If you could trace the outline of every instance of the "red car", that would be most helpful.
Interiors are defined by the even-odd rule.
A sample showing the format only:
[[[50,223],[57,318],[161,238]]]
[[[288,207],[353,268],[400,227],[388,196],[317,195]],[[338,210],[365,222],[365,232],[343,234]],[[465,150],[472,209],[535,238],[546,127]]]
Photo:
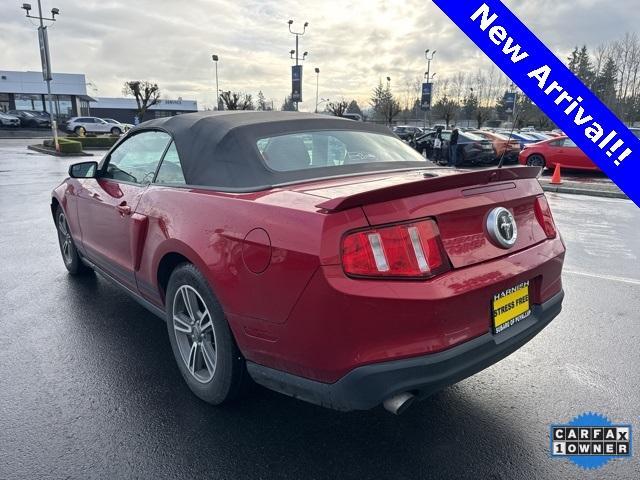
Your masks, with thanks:
[[[592,170],[600,171],[599,167],[590,160],[590,158],[569,138],[565,136],[527,145],[521,152],[518,159],[520,164],[529,166],[544,167],[551,169],[555,168],[556,164],[569,169]]]
[[[71,275],[97,270],[166,321],[170,342],[182,375],[194,394],[215,405],[235,397],[249,375],[255,382],[300,399],[341,410],[368,409],[381,404],[397,414],[411,403],[485,368],[510,354],[536,335],[560,312],[563,295],[561,275],[565,249],[536,176],[538,169],[517,167],[469,172],[427,167],[423,158],[384,127],[332,117],[292,112],[204,112],[152,120],[131,129],[100,162],[84,162],[70,166],[69,178],[53,191],[52,209],[64,262]]]

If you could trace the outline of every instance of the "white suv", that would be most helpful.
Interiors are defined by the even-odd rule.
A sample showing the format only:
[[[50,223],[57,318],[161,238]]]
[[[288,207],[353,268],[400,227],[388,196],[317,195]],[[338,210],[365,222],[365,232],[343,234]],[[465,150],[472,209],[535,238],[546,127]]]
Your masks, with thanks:
[[[77,134],[90,133],[110,133],[114,135],[120,135],[126,130],[124,126],[120,124],[115,124],[109,123],[97,117],[74,117],[69,119],[65,126],[66,130]]]

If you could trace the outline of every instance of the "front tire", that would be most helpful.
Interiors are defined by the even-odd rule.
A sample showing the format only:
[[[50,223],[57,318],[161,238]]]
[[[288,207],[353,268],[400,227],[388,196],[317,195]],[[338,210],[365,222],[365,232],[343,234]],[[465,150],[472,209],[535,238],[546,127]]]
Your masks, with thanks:
[[[64,211],[59,205],[56,210],[56,225],[58,236],[60,249],[65,266],[71,275],[80,275],[91,271],[92,270],[83,263],[72,239]]]
[[[217,405],[227,402],[237,397],[247,376],[244,360],[235,342],[221,306],[201,272],[193,264],[185,263],[176,267],[169,280],[166,295],[166,308],[167,328],[173,352],[180,371],[185,381],[194,394],[210,404]]]
[[[527,158],[527,164],[528,166],[532,166],[544,168],[546,167],[546,163],[545,159],[541,155],[535,154],[534,154]]]

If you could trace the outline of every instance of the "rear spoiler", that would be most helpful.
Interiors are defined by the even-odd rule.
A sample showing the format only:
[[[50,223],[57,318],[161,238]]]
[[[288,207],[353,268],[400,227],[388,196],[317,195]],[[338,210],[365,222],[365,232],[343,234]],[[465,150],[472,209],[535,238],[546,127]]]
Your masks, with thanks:
[[[425,178],[418,181],[414,181],[334,198],[323,202],[316,205],[317,207],[330,212],[335,212],[374,203],[382,202],[450,189],[486,185],[490,183],[536,178],[540,173],[540,167],[514,167],[500,169],[496,168],[460,173],[453,171],[431,176],[429,173],[425,173]]]

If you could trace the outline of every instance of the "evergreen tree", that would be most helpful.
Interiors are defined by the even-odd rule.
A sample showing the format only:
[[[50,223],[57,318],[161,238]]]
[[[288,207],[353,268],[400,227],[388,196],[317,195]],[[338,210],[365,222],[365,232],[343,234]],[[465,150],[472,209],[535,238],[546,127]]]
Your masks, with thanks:
[[[268,104],[262,91],[260,90],[257,97],[257,110],[263,111],[270,110],[271,110],[271,108]]]
[[[434,115],[439,118],[443,118],[445,121],[447,129],[451,123],[455,118],[458,111],[460,107],[458,103],[455,99],[449,98],[446,94],[436,102],[433,107]]]
[[[478,97],[472,92],[462,100],[462,116],[467,120],[472,118],[476,118],[477,113],[480,109],[480,102],[478,101]],[[477,127],[479,128],[483,125],[481,124]]]
[[[372,98],[370,102],[376,114],[380,117],[385,120],[386,123],[391,124],[394,118],[400,113],[401,109],[400,103],[394,98],[389,86],[384,87],[381,80],[378,86],[374,89]]]
[[[576,47],[572,52],[568,58],[568,67],[587,87],[591,87],[594,81],[595,73],[587,47],[584,45],[580,48]]]
[[[609,55],[606,60],[603,68],[599,76],[594,80],[593,87],[593,91],[599,98],[604,103],[611,108],[613,108],[616,102],[617,66],[615,60]]]
[[[354,113],[363,116],[362,110],[360,108],[356,100],[355,99],[350,102],[348,107],[347,109],[347,113]]]
[[[295,102],[293,102],[291,97],[289,94],[284,100],[283,104],[281,108],[281,111],[296,111],[296,107]]]
[[[583,82],[587,87],[591,87],[593,83],[595,74],[594,70],[586,45],[583,45],[578,55],[577,62],[577,75]]]

